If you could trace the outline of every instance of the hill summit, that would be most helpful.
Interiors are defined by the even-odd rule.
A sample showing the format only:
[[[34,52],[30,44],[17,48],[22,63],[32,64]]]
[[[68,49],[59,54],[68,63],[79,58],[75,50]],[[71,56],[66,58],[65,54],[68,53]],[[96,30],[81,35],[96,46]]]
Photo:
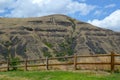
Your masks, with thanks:
[[[0,18],[0,59],[5,59],[10,56],[14,57],[17,56],[21,58],[35,59],[48,56],[48,57],[52,57],[65,56],[72,55],[75,53],[80,55],[95,54],[104,54],[109,53],[112,51],[116,51],[114,52],[119,53],[120,51],[120,33],[118,32],[114,32],[111,30],[109,30],[97,27],[85,22],[79,21],[65,15],[55,14],[57,15],[51,15],[42,17],[30,18]]]

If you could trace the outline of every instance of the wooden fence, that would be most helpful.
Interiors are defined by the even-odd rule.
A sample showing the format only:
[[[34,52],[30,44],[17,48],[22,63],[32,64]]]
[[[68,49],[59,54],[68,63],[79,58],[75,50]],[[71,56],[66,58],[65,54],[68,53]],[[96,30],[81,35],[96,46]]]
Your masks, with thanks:
[[[23,63],[23,65],[19,65],[15,66],[18,68],[22,68],[20,67],[25,68],[23,69],[27,71],[28,69],[28,67],[38,67],[42,66],[46,68],[46,70],[49,70],[49,66],[53,66],[68,65],[73,65],[74,70],[77,70],[77,66],[80,65],[109,65],[111,69],[109,70],[112,72],[116,71],[115,70],[115,66],[118,65],[120,65],[120,62],[116,62],[115,59],[116,57],[120,57],[120,54],[116,54],[113,52],[110,53],[112,54],[106,54],[92,55],[86,55],[88,56],[84,55],[86,56],[82,55],[78,55],[76,54],[73,56],[60,57],[48,58],[48,57],[40,59],[32,60],[26,60],[28,59],[19,61],[19,63]],[[105,61],[99,62],[79,62],[78,59],[81,58],[89,58],[89,57],[93,58],[94,57],[98,57],[96,58],[101,57],[109,57],[110,59],[110,61],[108,62],[103,62]],[[0,62],[0,69],[5,69],[9,71],[11,66],[10,65],[11,62],[9,60],[6,62]],[[64,63],[63,64],[64,60],[62,63],[50,63],[49,60],[58,60],[63,58],[64,59],[72,59],[73,61],[72,62]],[[33,65],[29,64],[28,63],[32,62],[30,61],[35,61],[33,62],[38,61],[45,61],[45,64],[31,64]],[[2,64],[6,65],[7,66],[2,66]]]

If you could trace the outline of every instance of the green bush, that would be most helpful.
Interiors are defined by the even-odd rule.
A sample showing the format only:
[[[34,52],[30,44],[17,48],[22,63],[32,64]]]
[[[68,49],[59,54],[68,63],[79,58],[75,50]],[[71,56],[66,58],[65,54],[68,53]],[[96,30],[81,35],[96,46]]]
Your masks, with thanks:
[[[45,46],[46,45],[50,48],[54,47],[53,46],[51,43],[47,42],[45,42]]]
[[[44,52],[43,56],[44,55],[46,57],[51,57],[53,56],[49,53],[51,52]]]
[[[43,47],[42,50],[44,56],[47,57],[52,57],[52,56],[47,47]]]
[[[10,61],[10,67],[12,67],[12,70],[16,71],[18,69],[17,66],[21,63],[19,61],[21,60],[17,57],[15,58],[11,58]]]
[[[67,39],[65,39],[67,40],[59,44],[60,49],[57,53],[56,56],[59,57],[67,55],[69,55],[69,56],[74,54],[73,43],[73,39],[71,38]],[[59,54],[59,52],[60,52],[60,53]]]

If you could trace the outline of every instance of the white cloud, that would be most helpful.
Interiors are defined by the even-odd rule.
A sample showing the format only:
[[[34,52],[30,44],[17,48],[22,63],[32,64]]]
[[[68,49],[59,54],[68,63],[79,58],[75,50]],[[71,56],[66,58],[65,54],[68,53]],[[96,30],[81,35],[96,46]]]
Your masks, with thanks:
[[[110,5],[106,5],[105,8],[112,8],[116,6],[116,4],[108,4]]]
[[[104,12],[101,10],[96,10],[94,14],[95,15],[99,15]]]
[[[11,6],[12,4],[15,0],[0,0],[0,13],[4,13],[6,8],[9,9],[10,8],[10,4]]]
[[[95,19],[93,20],[89,20],[88,22],[94,25],[104,28],[111,29],[116,31],[120,31],[120,9],[118,10],[117,10],[112,13],[108,16],[102,20]]]
[[[0,13],[4,13],[5,11],[2,9],[0,9]]]
[[[15,0],[17,1],[13,0],[15,1],[8,7],[13,9],[12,10],[9,15],[8,13],[6,16],[11,17],[29,17],[40,16],[52,14],[73,14],[77,12],[81,13],[79,14],[82,15],[86,15],[90,13],[91,10],[92,12],[93,8],[94,10],[96,6],[85,4],[87,3],[82,3],[72,0],[63,0],[65,1],[61,0]],[[2,0],[6,2],[8,1],[9,4],[9,1],[7,0],[5,1],[6,0]]]
[[[68,9],[70,13],[80,12],[82,15],[86,15],[92,10],[96,7],[94,6],[88,5],[84,3],[73,2],[75,3],[71,3],[67,5],[67,9]]]

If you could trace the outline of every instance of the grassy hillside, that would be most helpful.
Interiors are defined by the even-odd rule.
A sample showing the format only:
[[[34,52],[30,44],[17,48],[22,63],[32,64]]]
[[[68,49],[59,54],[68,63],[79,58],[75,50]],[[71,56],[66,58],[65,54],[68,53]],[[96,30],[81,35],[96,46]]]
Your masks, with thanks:
[[[9,56],[9,58],[14,57],[18,57],[21,59],[26,59],[24,58],[31,59],[37,59],[47,57],[52,57],[67,56],[72,55],[75,53],[80,55],[97,54],[103,54],[110,53],[113,49],[115,53],[119,53],[120,51],[120,32],[116,32],[109,30],[104,29],[91,25],[91,24],[80,21],[77,20],[64,15],[50,15],[48,16],[41,17],[35,18],[0,18],[0,60],[6,60]]]
[[[91,72],[84,73],[78,72],[74,72],[58,71],[30,71],[26,72],[20,71],[14,71],[16,72],[12,71],[14,72],[1,72],[0,75],[0,80],[119,80],[120,78],[119,73],[117,74],[113,74],[103,73],[97,72],[99,73],[93,72],[95,73]]]

